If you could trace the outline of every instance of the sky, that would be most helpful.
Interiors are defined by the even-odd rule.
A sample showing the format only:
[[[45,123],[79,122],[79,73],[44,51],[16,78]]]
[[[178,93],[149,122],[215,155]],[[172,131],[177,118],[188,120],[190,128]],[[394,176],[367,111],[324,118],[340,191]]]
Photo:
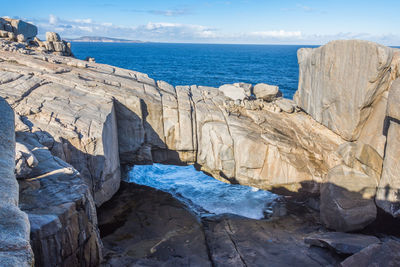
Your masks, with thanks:
[[[156,42],[213,43],[262,44],[308,44],[320,45],[336,39],[364,39],[387,45],[400,46],[400,0],[297,0],[224,0],[220,1],[170,0],[94,0],[85,1],[71,0],[61,2],[46,0],[14,0],[1,3],[0,16],[25,19],[39,27],[39,37],[43,37],[46,31],[56,31],[64,38],[73,38],[83,36],[102,36]]]

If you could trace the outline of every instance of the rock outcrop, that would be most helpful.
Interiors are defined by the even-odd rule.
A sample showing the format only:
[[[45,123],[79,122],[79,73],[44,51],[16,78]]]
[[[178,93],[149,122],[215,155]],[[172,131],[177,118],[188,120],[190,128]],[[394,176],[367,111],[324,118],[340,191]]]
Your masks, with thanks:
[[[343,231],[360,230],[374,220],[376,216],[376,208],[374,199],[377,194],[377,204],[393,215],[397,216],[399,201],[397,195],[399,188],[397,181],[398,173],[398,160],[399,150],[396,145],[398,132],[396,115],[398,103],[396,96],[396,83],[392,82],[399,76],[400,56],[400,50],[386,47],[371,42],[355,40],[351,41],[333,41],[324,46],[314,49],[300,49],[297,54],[300,67],[299,88],[295,96],[296,104],[316,120],[338,134],[350,143],[344,145],[337,151],[341,159],[341,163],[328,171],[321,188],[321,214],[324,224],[331,228]]]
[[[387,92],[396,72],[394,65],[397,51],[391,48],[365,41],[351,40],[353,41],[334,41],[316,49],[306,48],[298,50],[299,74],[299,87],[295,97],[296,103],[316,120],[338,134],[347,141],[353,141],[360,140],[376,149],[382,157],[385,141],[382,131],[385,117],[385,109],[387,98]]]
[[[28,23],[19,19],[4,18],[0,18],[0,31],[11,32],[13,33],[15,37],[18,36],[23,36],[24,40],[31,40],[36,36],[38,31],[36,26],[30,23]],[[7,36],[3,36],[1,37],[5,37]]]
[[[70,165],[52,155],[49,150],[38,141],[38,137],[31,133],[17,132],[17,141],[25,146],[37,160],[37,164],[31,171],[28,179],[20,180],[20,208],[28,214],[31,230],[31,242],[35,258],[35,266],[98,266],[101,259],[101,251],[102,245],[98,231],[95,205],[90,191],[78,172]]]
[[[389,213],[396,217],[400,217],[400,114],[399,110],[400,96],[400,79],[397,79],[392,86],[389,93],[388,104],[386,112],[388,125],[389,129],[387,131],[387,139],[385,152],[385,156],[383,164],[383,169],[376,198],[377,205]]]
[[[12,51],[18,51],[25,54],[31,54],[35,50],[62,56],[73,56],[71,49],[71,44],[62,40],[58,34],[53,32],[46,32],[46,41],[43,42],[36,37],[38,31],[36,26],[18,19],[0,18],[0,38],[6,38],[7,40],[0,40],[0,45],[3,49],[1,50]],[[17,42],[19,43],[12,43]]]
[[[0,241],[0,262],[2,266],[24,266],[28,267],[33,265],[33,253],[29,242],[30,238],[30,226],[27,215],[18,208],[19,200],[18,184],[14,174],[15,135],[14,130],[14,114],[11,108],[4,99],[0,98],[0,152]]]
[[[29,127],[29,131],[39,136],[54,155],[69,163],[81,173],[88,185],[98,206],[108,199],[118,190],[120,177],[119,164],[152,163],[195,163],[203,170],[222,180],[274,190],[284,193],[319,193],[318,185],[326,174],[338,161],[336,150],[343,140],[302,112],[289,113],[281,112],[275,104],[257,100],[245,100],[240,105],[232,104],[215,88],[196,86],[176,88],[163,82],[156,82],[144,74],[85,61],[51,55],[26,56],[18,53],[0,52],[2,80],[0,93],[13,107],[24,125]]]

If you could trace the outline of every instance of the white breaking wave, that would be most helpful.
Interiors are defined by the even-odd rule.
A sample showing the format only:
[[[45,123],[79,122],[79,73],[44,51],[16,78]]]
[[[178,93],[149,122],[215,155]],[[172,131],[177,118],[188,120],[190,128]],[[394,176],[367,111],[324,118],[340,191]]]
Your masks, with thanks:
[[[193,166],[173,166],[167,165],[155,164],[153,165],[139,165],[135,166],[129,171],[128,178],[128,182],[149,186],[172,194],[172,195],[185,203],[195,212],[200,215],[229,213],[255,219],[260,219],[264,217],[264,213],[268,212],[266,206],[274,200],[277,196],[267,191],[261,190],[251,187],[239,185],[233,185],[224,183],[195,170]]]

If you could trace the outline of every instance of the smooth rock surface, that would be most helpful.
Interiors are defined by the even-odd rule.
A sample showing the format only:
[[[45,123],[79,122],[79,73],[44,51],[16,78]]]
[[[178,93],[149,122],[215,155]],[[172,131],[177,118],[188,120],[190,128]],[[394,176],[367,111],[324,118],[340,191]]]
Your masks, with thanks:
[[[328,232],[326,233],[313,235],[308,237],[304,240],[306,244],[322,247],[326,247],[334,250],[340,254],[354,254],[369,246],[370,245],[379,243],[380,241],[379,239],[373,236],[364,235],[358,234],[353,234],[337,232]]]
[[[187,210],[184,205],[167,193],[144,186],[122,183],[120,189],[114,197],[99,209],[99,220],[100,230],[103,238],[105,255],[103,266],[212,266],[209,259],[203,231],[201,226],[194,214]]]
[[[315,233],[319,230],[316,215],[295,205],[294,210],[288,209],[288,215],[271,221],[254,220],[236,216],[225,215],[207,218],[203,218],[203,224],[211,258],[214,266],[334,266],[341,261],[341,257],[330,252],[329,250],[317,247],[308,247],[303,241],[306,235],[311,233]]]
[[[368,41],[352,40],[342,40],[340,41],[333,41],[321,47],[313,49],[307,48],[298,50],[298,59],[300,71],[299,76],[299,89],[295,96],[296,103],[316,120],[335,132],[348,141],[353,141],[358,139],[362,133],[363,127],[367,125],[372,111],[383,93],[387,91],[393,78],[391,74],[391,67],[394,50]],[[382,136],[384,113],[377,121],[383,122],[380,126],[375,125],[375,131],[369,135]]]
[[[15,141],[14,124],[14,113],[11,108],[3,98],[0,98],[0,152],[0,241],[0,265],[5,266],[15,266],[28,267],[33,265],[33,253],[29,242],[30,230],[30,226],[27,215],[18,208],[19,201],[18,184],[14,174]]]
[[[235,85],[226,84],[219,87],[219,91],[221,91],[224,95],[233,100],[243,100],[249,95],[245,90],[245,89],[239,86],[239,83],[237,86]]]
[[[400,266],[400,242],[392,240],[382,243],[384,244],[374,244],[364,249],[358,253],[348,258],[339,265],[345,267],[351,267],[356,266],[363,267],[384,266],[391,267]]]
[[[376,219],[377,209],[374,201],[377,185],[376,179],[361,172],[343,165],[338,165],[330,170],[325,181],[321,186],[320,199],[320,211],[321,219],[325,226],[334,230],[347,232],[348,231],[361,230]]]

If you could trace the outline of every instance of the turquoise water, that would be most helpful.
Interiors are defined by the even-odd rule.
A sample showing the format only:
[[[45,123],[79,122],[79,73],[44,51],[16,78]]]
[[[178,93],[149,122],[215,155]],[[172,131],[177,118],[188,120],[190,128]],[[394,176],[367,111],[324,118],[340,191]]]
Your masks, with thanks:
[[[209,44],[183,44],[149,43],[128,44],[120,43],[72,43],[72,50],[76,57],[84,59],[88,56],[96,58],[96,62],[112,65],[145,73],[157,80],[163,80],[173,85],[200,85],[218,87],[223,84],[238,82],[245,82],[254,84],[262,82],[279,86],[285,97],[292,98],[294,93],[297,89],[298,79],[297,49],[307,46],[283,45],[231,45]]]
[[[193,166],[172,166],[157,164],[152,165],[140,165],[134,166],[128,174],[127,180],[138,184],[145,185],[170,193],[178,199],[182,201],[196,213],[201,216],[212,214],[215,215],[227,213],[234,214],[250,218],[257,219],[264,218],[265,213],[269,213],[268,203],[272,202],[277,196],[267,191],[260,190],[256,188],[239,185],[233,185],[224,183],[195,170]]]

